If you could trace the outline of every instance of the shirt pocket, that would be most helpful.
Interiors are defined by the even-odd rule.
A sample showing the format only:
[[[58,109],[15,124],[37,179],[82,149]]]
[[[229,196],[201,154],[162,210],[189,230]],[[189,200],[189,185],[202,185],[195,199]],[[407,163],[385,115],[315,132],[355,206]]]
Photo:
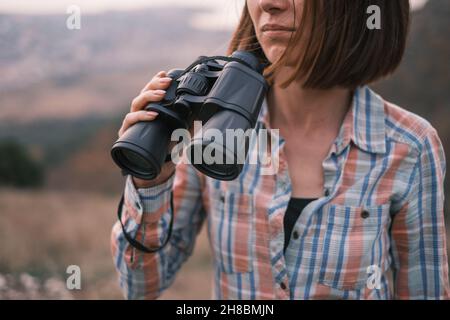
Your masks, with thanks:
[[[253,196],[250,194],[217,190],[212,193],[211,201],[210,224],[210,234],[214,257],[221,271],[227,273],[243,273],[252,271],[253,247]]]
[[[323,244],[322,257],[319,278],[319,283],[341,290],[358,290],[367,286],[369,278],[375,272],[383,273],[388,268],[386,238],[388,221],[390,212],[390,203],[362,207],[331,204],[327,206],[328,217]]]

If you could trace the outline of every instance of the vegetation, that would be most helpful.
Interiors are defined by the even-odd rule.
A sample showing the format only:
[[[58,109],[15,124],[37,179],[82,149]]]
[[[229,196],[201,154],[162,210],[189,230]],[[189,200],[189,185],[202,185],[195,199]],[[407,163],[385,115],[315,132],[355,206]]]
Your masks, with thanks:
[[[0,141],[0,186],[25,187],[31,187],[33,188],[42,186],[44,181],[44,171],[42,166],[36,161],[32,157],[26,148],[22,145],[14,141]]]

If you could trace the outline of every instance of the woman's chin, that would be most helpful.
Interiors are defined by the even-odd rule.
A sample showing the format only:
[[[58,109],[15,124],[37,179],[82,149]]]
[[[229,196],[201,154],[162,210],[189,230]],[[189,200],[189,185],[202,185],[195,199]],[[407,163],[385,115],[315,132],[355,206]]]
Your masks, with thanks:
[[[283,54],[286,49],[286,46],[278,46],[274,45],[265,50],[265,54],[267,58],[271,63],[275,63]]]

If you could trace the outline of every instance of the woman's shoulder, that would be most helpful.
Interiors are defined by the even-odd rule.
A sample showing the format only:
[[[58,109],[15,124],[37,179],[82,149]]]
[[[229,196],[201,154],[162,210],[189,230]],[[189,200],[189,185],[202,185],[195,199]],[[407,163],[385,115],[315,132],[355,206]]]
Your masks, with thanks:
[[[420,152],[423,147],[423,145],[427,139],[439,139],[437,130],[430,122],[429,120],[394,103],[386,100],[382,98],[384,103],[386,138],[398,142],[407,144],[414,149]]]
[[[436,129],[428,120],[421,116],[397,105],[383,99],[384,103],[386,141],[394,141],[392,149],[393,153],[398,155],[403,154],[405,158],[409,159],[416,163],[420,163],[422,167],[429,167],[430,173],[439,168],[442,175],[445,176],[446,168],[446,156],[442,142]],[[406,149],[401,147],[395,147],[399,143],[407,145]],[[422,169],[423,173],[428,170]]]

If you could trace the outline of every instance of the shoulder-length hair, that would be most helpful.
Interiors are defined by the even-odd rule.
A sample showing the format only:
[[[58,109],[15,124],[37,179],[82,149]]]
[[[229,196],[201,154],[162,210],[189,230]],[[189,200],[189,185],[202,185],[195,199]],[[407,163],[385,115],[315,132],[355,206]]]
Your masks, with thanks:
[[[292,54],[297,44],[302,43],[302,50],[294,56],[296,63],[294,71],[281,86],[285,88],[294,80],[301,80],[304,88],[327,89],[334,87],[355,88],[375,81],[392,73],[401,62],[405,49],[410,20],[410,7],[409,0],[304,0],[298,29],[292,35],[285,51],[277,61],[269,63],[257,39],[254,27],[246,4],[243,10],[238,26],[235,30],[228,48],[228,55],[237,50],[245,50],[254,52],[262,62],[268,64],[264,71],[264,75],[269,83],[272,84],[274,75],[279,66],[283,66]],[[381,29],[368,29],[367,22],[370,16],[367,12],[368,7],[376,4],[381,10]]]

